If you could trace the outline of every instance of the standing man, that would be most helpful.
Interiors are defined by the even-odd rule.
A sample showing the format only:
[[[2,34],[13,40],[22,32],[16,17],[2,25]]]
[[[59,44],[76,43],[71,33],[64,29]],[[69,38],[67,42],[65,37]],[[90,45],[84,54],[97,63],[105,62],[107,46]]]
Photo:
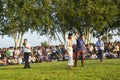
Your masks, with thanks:
[[[104,43],[101,38],[102,37],[99,37],[97,42],[96,43],[96,47],[97,47],[100,60],[101,63],[103,61],[103,57],[104,47]]]
[[[24,39],[23,47],[23,51],[24,55],[25,64],[24,68],[30,68],[29,59],[29,57],[31,50],[30,44],[28,43],[27,39]]]
[[[68,36],[66,47],[68,55],[68,69],[72,69],[73,63],[73,52],[72,43],[73,45],[72,40],[72,36],[71,32]]]
[[[77,63],[79,55],[81,55],[81,64],[83,68],[84,66],[84,49],[85,47],[84,42],[83,38],[84,40],[84,35],[82,33],[79,38],[77,40],[77,52],[75,54],[75,64],[74,64],[76,68],[77,64]]]

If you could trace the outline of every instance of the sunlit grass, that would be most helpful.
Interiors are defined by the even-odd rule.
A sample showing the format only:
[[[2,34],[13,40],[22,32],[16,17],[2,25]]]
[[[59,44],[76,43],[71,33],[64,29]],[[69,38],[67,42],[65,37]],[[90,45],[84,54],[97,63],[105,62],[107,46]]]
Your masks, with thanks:
[[[67,63],[66,61],[58,62],[49,62],[39,63],[31,64],[31,68],[29,69],[23,69],[23,66],[25,65],[20,65],[4,66],[0,67],[0,80],[120,80],[120,59],[112,59],[108,60],[104,60],[101,64],[99,61],[100,60],[86,60],[85,63],[85,67],[81,67],[80,62],[79,60],[78,65],[78,67],[73,67],[73,69],[71,70],[67,70]]]

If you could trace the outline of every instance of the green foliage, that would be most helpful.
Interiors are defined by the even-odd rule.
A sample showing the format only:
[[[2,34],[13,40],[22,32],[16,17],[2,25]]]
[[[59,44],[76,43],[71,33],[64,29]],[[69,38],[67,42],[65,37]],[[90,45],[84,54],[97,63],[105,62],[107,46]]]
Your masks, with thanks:
[[[41,43],[42,44],[40,45],[45,47],[49,45],[47,41],[45,41]]]
[[[3,24],[7,25],[3,28],[6,30],[2,33],[6,32],[6,34],[12,34],[17,32],[21,32],[25,33],[26,32],[33,26],[36,26],[32,24],[32,21],[34,21],[34,15],[33,17],[34,12],[34,8],[33,10],[35,3],[34,5],[34,0],[33,1],[31,0],[32,1],[27,0],[29,1],[17,0],[13,0],[15,1],[9,0],[7,0],[4,2],[6,6],[5,5],[4,14],[4,18],[5,16],[7,20],[6,23]],[[8,31],[10,33],[7,33]],[[6,31],[7,28],[7,32]]]
[[[0,0],[0,34],[1,34],[2,22],[1,15],[2,17],[3,6],[3,2]]]
[[[50,62],[52,63],[47,62],[47,63],[45,62],[41,63],[31,64],[31,68],[29,69],[22,69],[23,65],[7,66],[0,67],[0,75],[2,76],[1,79],[2,80],[30,80],[28,79],[33,80],[120,80],[120,75],[119,77],[120,71],[119,67],[120,65],[120,59],[112,59],[110,60],[104,60],[103,63],[100,63],[99,60],[86,60],[85,62],[85,66],[84,68],[80,66],[80,61],[78,61],[78,67],[75,68],[75,67],[71,70],[67,70],[67,63],[66,61],[60,62]]]
[[[82,31],[87,28],[90,30],[91,30],[91,28],[97,31],[97,32],[101,32],[103,28],[107,27],[107,26],[112,24],[115,19],[116,21],[116,16],[118,13],[118,9],[116,4],[111,0],[96,0],[98,1],[92,0],[76,0],[78,1],[74,0],[64,1],[63,0],[59,1],[59,0],[55,2],[56,1],[52,0],[54,1],[56,16],[57,20],[56,20],[58,25],[59,25],[61,26],[57,28],[61,31],[72,31],[77,29],[79,31],[81,30]]]
[[[1,20],[2,26],[0,29],[0,32],[4,35],[10,35],[10,36],[16,33],[24,33],[31,29],[32,32],[36,31],[41,35],[49,35],[51,39],[52,38],[55,38],[56,34],[57,33],[61,33],[65,40],[65,34],[68,32],[73,32],[77,30],[80,32],[84,32],[85,33],[89,32],[94,35],[97,36],[99,36],[95,34],[100,34],[105,35],[106,33],[106,29],[109,29],[108,32],[118,29],[117,34],[119,34],[120,24],[120,0],[24,0],[1,0],[0,3],[0,14],[4,14],[3,15],[1,15],[2,22]]]
[[[1,0],[0,1],[0,16],[3,10],[3,4]]]

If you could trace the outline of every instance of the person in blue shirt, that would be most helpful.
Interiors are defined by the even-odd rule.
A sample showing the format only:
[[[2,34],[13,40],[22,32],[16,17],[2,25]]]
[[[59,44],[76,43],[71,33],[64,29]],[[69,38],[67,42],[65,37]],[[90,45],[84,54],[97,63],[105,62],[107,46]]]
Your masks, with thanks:
[[[104,43],[101,38],[102,37],[99,37],[97,43],[96,41],[96,45],[98,52],[100,60],[101,63],[103,61],[103,57],[104,47]]]
[[[79,38],[77,40],[77,52],[75,54],[75,63],[74,64],[76,68],[77,64],[77,63],[79,55],[81,55],[81,64],[83,68],[84,64],[84,49],[85,47],[84,42],[83,38],[84,40],[84,34],[81,34]]]

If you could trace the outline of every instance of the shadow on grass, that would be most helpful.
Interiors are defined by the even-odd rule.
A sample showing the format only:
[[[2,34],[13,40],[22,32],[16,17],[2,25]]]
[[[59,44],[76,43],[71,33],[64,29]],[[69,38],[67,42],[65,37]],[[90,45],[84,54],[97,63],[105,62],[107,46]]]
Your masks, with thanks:
[[[117,66],[120,65],[119,61],[116,62],[115,61],[112,61],[112,59],[111,60],[103,60],[103,62],[100,62],[98,59],[97,62],[93,62],[92,60],[91,62],[88,62],[84,64],[89,67],[89,66],[98,66],[99,65],[100,66],[100,65],[103,65],[103,66],[113,66],[114,65],[114,66]],[[112,61],[112,62],[111,62]]]
[[[46,71],[49,70],[47,71],[52,70],[57,70],[55,69],[60,70],[66,70],[68,68],[66,67],[53,66],[49,67],[50,66],[38,66],[40,67],[36,66],[31,66],[31,68],[27,68],[25,69],[23,66],[19,66],[9,65],[7,66],[0,66],[0,70],[5,71],[3,70],[38,70],[38,69],[42,71]]]
[[[0,68],[0,70],[18,70],[23,69],[25,68]]]
[[[17,70],[24,69],[22,66],[20,67],[21,66],[17,67],[19,66],[9,65],[5,65],[7,66],[0,66],[0,70]]]

